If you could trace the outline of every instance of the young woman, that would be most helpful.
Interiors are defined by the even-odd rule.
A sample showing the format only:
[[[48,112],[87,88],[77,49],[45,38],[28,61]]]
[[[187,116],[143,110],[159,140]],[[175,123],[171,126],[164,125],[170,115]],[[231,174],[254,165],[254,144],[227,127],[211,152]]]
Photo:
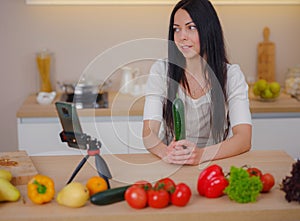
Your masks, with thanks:
[[[224,158],[240,154],[249,150],[251,146],[251,138],[252,130],[248,96],[248,87],[243,74],[238,65],[229,64],[227,60],[222,29],[216,12],[209,0],[182,0],[176,5],[171,14],[169,30],[168,59],[155,62],[151,68],[146,89],[146,96],[144,112],[143,138],[146,148],[151,152],[169,163],[195,165],[207,161]],[[172,113],[172,103],[176,96],[182,99],[185,107],[186,139],[174,141],[174,129]]]

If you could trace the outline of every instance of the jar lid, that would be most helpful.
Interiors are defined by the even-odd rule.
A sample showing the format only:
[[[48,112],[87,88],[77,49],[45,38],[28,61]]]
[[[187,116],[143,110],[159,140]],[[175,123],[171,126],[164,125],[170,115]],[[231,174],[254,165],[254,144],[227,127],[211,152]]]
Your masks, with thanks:
[[[36,56],[37,54],[37,58],[38,57],[41,59],[49,58],[51,55],[51,54],[50,50],[46,49],[42,49],[41,51],[37,52]]]

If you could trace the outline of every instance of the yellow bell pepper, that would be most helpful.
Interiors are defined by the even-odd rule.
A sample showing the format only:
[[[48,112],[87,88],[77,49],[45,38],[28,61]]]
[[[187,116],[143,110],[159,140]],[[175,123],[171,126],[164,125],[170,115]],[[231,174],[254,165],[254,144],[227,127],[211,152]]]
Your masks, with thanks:
[[[49,202],[52,200],[55,194],[55,188],[53,180],[49,177],[44,175],[38,174],[39,175],[35,175],[28,183],[27,188],[27,194],[31,201],[37,204],[41,204]]]

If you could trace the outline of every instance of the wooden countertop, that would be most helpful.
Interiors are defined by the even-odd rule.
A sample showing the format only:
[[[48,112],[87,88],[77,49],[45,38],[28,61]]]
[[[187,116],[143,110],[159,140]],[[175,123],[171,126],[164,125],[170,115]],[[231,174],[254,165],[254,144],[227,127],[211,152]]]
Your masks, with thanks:
[[[124,221],[147,220],[195,220],[199,221],[212,220],[216,221],[231,220],[248,220],[265,221],[270,220],[274,221],[279,220],[299,220],[300,216],[300,205],[296,202],[288,203],[284,197],[284,193],[279,188],[279,184],[285,176],[290,174],[291,168],[294,162],[292,158],[282,151],[253,151],[227,159],[219,160],[213,162],[222,166],[225,172],[229,172],[230,166],[241,166],[246,164],[260,168],[265,173],[269,172],[274,175],[276,183],[271,192],[265,194],[261,194],[256,203],[240,204],[230,200],[226,195],[216,199],[209,199],[199,196],[196,190],[196,185],[198,176],[201,170],[198,166],[178,166],[167,164],[161,161],[152,154],[146,154],[132,155],[128,154],[120,155],[103,155],[109,166],[113,177],[111,181],[111,186],[114,187],[126,185],[129,182],[134,182],[141,179],[145,179],[149,181],[154,181],[160,178],[168,176],[172,178],[176,183],[183,182],[187,183],[192,190],[192,198],[187,206],[181,208],[170,205],[169,207],[162,209],[154,209],[149,207],[139,210],[129,207],[125,201],[105,206],[98,206],[94,205],[89,202],[83,207],[79,208],[68,208],[57,204],[55,200],[47,204],[41,205],[35,205],[26,197],[26,185],[18,186],[24,198],[25,203],[21,200],[17,202],[3,203],[0,204],[1,212],[0,220],[32,220],[87,220],[91,221],[96,220],[120,220]],[[36,156],[31,158],[39,173],[47,175],[54,179],[56,190],[60,190],[68,179],[82,156],[79,155],[75,156]],[[91,157],[74,179],[76,181],[84,183],[92,176],[97,174],[94,168],[94,159]]]
[[[143,114],[144,101],[143,97],[135,97],[128,94],[124,94],[116,92],[111,91],[108,95],[108,102],[109,106],[108,108],[90,109],[81,109],[77,111],[80,116],[142,116]],[[47,105],[41,105],[37,103],[35,94],[31,94],[23,103],[17,112],[17,118],[27,118],[34,117],[32,118],[38,117],[36,118],[43,117],[57,117],[56,109],[54,103],[60,99],[61,94],[58,94],[52,103]]]
[[[255,96],[251,94],[249,95],[250,101],[250,107],[251,113],[291,113],[300,112],[300,102],[293,98],[292,99],[290,95],[283,93],[281,93],[281,94],[277,100],[273,101],[262,101],[257,98],[253,97]]]
[[[84,116],[143,116],[144,101],[144,97],[135,97],[127,94],[123,94],[115,92],[109,92],[109,107],[100,109],[84,109],[78,111],[79,115]],[[300,102],[290,97],[289,95],[282,93],[279,98],[275,101],[271,102],[265,102],[261,101],[254,97],[250,93],[250,107],[251,113],[281,113],[300,112]],[[52,104],[48,105],[41,105],[37,103],[36,99],[36,95],[32,94],[25,100],[19,109],[17,113],[17,118],[44,117],[56,117],[57,115],[56,110],[54,105],[55,101],[59,100],[60,95],[58,95]]]

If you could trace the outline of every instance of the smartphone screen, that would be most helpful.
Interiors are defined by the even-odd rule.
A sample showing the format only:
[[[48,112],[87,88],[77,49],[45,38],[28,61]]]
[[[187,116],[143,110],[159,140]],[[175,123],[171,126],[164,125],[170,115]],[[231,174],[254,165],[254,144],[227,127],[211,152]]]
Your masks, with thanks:
[[[63,130],[64,136],[65,136],[65,140],[69,140],[69,142],[67,141],[69,146],[75,148],[86,149],[86,148],[85,144],[84,146],[81,139],[83,134],[80,122],[78,117],[76,108],[74,104],[73,103],[61,102],[56,102],[55,104]]]

